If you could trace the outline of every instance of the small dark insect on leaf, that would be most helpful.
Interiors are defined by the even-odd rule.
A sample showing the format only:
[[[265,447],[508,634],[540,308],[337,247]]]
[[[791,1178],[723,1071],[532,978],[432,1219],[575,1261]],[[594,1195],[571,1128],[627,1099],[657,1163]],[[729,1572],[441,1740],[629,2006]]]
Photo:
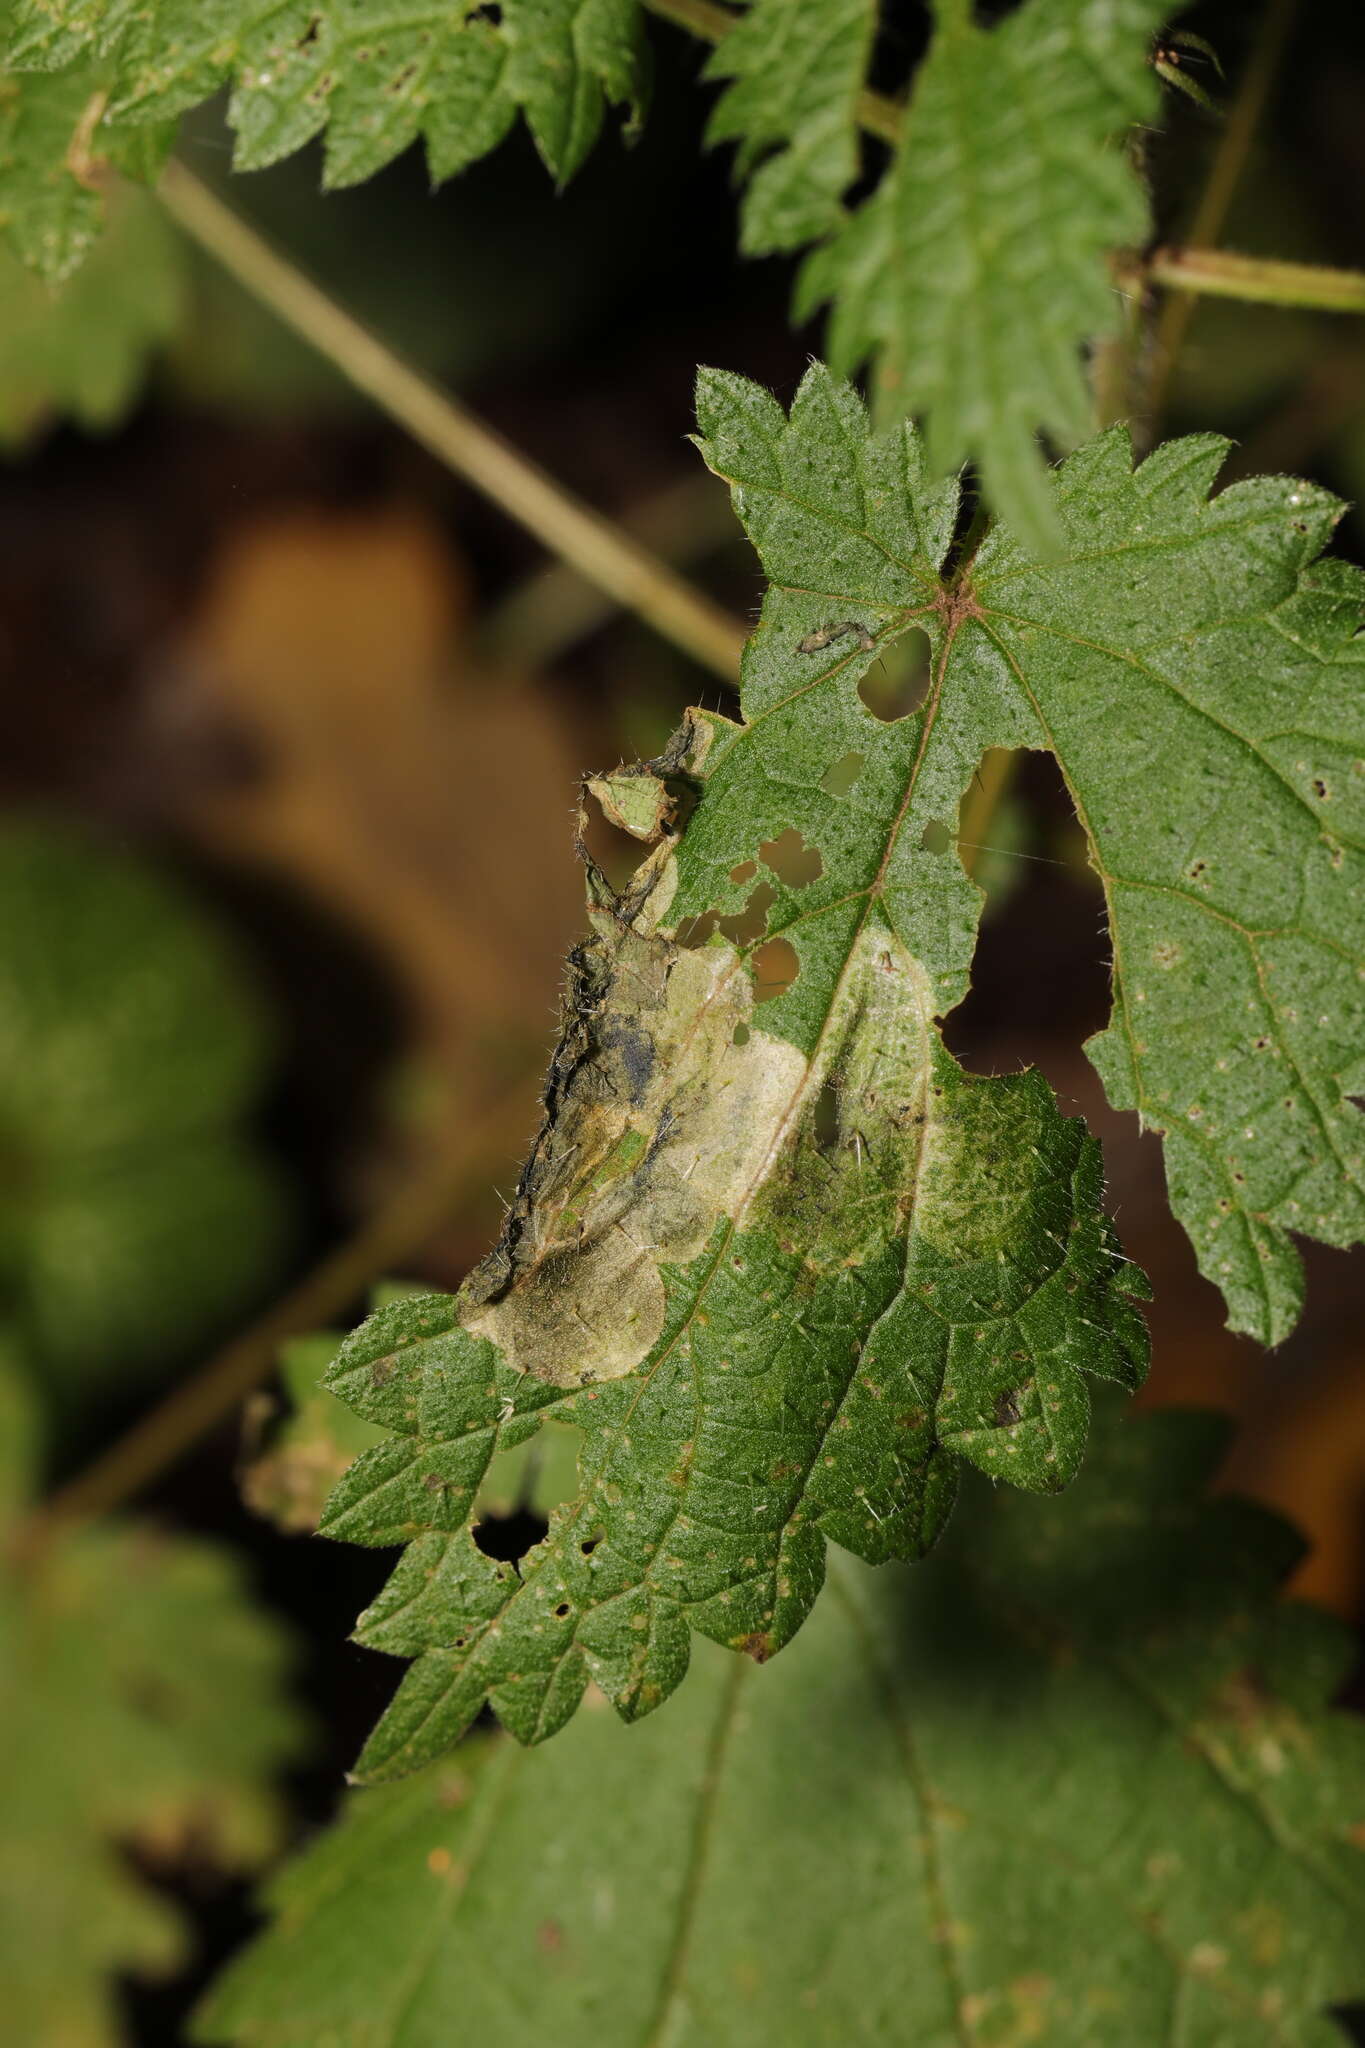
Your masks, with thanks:
[[[866,626],[858,621],[847,620],[822,625],[805,636],[798,644],[798,652],[807,653],[822,650],[838,639],[851,635],[856,635],[861,649],[871,650],[875,644],[873,636]]]

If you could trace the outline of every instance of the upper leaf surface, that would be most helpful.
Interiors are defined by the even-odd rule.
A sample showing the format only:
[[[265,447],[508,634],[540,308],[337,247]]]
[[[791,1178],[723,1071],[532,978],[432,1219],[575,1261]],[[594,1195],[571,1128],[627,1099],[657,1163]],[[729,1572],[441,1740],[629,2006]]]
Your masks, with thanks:
[[[434,178],[446,178],[495,147],[522,109],[547,166],[560,179],[573,174],[600,128],[604,98],[632,105],[639,97],[638,0],[505,0],[500,10],[388,0],[335,0],[318,7],[301,0],[239,0],[233,7],[205,9],[194,0],[160,0],[137,8],[122,0],[17,0],[8,60],[17,68],[62,68],[94,52],[109,71],[108,120],[124,126],[174,117],[229,83],[238,169],[264,167],[322,133],[325,145],[325,183],[335,187],[366,178],[422,135]]]
[[[1293,1549],[1280,1526],[1229,1501],[1206,1506],[1195,1495],[1221,1443],[1204,1418],[1166,1415],[1105,1432],[1076,1488],[1057,1504],[979,1494],[936,1558],[913,1573],[868,1574],[842,1560],[818,1615],[793,1652],[765,1671],[706,1650],[684,1695],[625,1739],[602,1714],[585,1713],[557,1744],[529,1755],[487,1738],[405,1784],[353,1798],[340,1823],[271,1885],[275,1922],[211,1993],[195,2038],[242,2048],[311,2048],[324,2039],[400,2048],[434,2040],[612,2042],[751,2048],[751,2043],[914,2042],[917,2048],[990,2048],[1032,2038],[1062,2048],[1136,2048],[1177,2037],[1185,2048],[1331,2048],[1342,2039],[1323,2009],[1365,1989],[1358,1938],[1365,1888],[1360,1826],[1365,1747],[1360,1720],[1326,1710],[1351,1646],[1333,1623],[1270,1598]]]
[[[229,1559],[207,1545],[128,1524],[50,1536],[37,1559],[0,1573],[0,1803],[6,1819],[0,1851],[0,1959],[7,2032],[14,2041],[116,2048],[124,2039],[116,1975],[175,1967],[187,1947],[180,1918],[123,1860],[130,1846],[164,1862],[189,1849],[200,1862],[206,1849],[233,1867],[255,1865],[276,1846],[279,1819],[269,1777],[299,1746],[298,1718],[282,1696],[284,1646],[274,1624],[255,1611]],[[7,1432],[22,1406],[17,1376],[6,1370],[0,1383]],[[12,1487],[5,1503],[13,1520],[23,1504]]]
[[[594,936],[573,955],[564,1029],[546,1091],[547,1114],[500,1244],[453,1303],[397,1304],[344,1346],[328,1383],[364,1416],[413,1440],[380,1445],[350,1469],[327,1509],[328,1533],[411,1548],[360,1627],[363,1641],[418,1660],[361,1763],[374,1776],[409,1768],[459,1735],[487,1697],[522,1738],[539,1740],[571,1712],[591,1675],[628,1717],[648,1711],[679,1681],[692,1628],[764,1658],[790,1638],[819,1592],[827,1537],[870,1559],[918,1555],[943,1526],[963,1460],[1034,1490],[1054,1490],[1073,1474],[1085,1441],[1087,1371],[1134,1384],[1145,1364],[1145,1330],[1126,1296],[1142,1288],[1101,1216],[1099,1148],[1057,1110],[1038,1074],[970,1081],[944,1051],[933,1021],[964,986],[978,897],[927,829],[954,810],[999,722],[989,691],[886,724],[866,709],[854,684],[875,642],[927,626],[942,654],[952,647],[938,568],[953,526],[955,491],[928,485],[910,429],[870,448],[859,401],[823,374],[810,376],[794,423],[751,387],[709,379],[701,403],[714,461],[747,420],[769,490],[746,486],[745,505],[801,583],[774,591],[746,663],[745,724],[693,713],[662,761],[596,781],[620,816],[676,820],[618,900],[595,879]],[[583,1429],[578,1488],[518,1570],[487,1558],[471,1537],[471,1509],[494,1449],[521,1440],[551,1411]],[[786,485],[840,507],[848,530],[804,549],[784,510]]]
[[[1120,307],[1105,262],[1114,247],[1142,245],[1147,236],[1145,195],[1122,145],[1128,128],[1151,117],[1158,88],[1149,61],[1151,36],[1172,10],[1168,0],[1027,0],[993,28],[979,27],[966,0],[939,0],[935,37],[913,84],[901,145],[878,189],[807,266],[798,297],[801,312],[832,300],[828,347],[834,367],[847,371],[872,356],[897,411],[927,415],[931,460],[940,470],[979,460],[987,493],[1016,530],[1034,546],[1058,539],[1034,434],[1039,426],[1068,446],[1087,433],[1092,415],[1079,355],[1081,345],[1115,330]]]
[[[912,813],[948,821],[984,746],[1045,747],[1061,763],[1106,892],[1114,952],[1114,1022],[1089,1047],[1112,1099],[1164,1133],[1171,1199],[1237,1328],[1272,1343],[1286,1335],[1300,1307],[1301,1274],[1290,1231],[1347,1245],[1365,1229],[1361,1114],[1365,934],[1365,643],[1359,635],[1365,579],[1345,564],[1315,560],[1340,510],[1325,493],[1289,479],[1257,479],[1208,497],[1225,445],[1209,436],[1168,443],[1134,471],[1126,436],[1115,429],[1069,459],[1053,486],[1063,553],[1040,564],[1001,529],[946,593],[927,584],[913,524],[924,501],[900,433],[872,437],[855,399],[815,370],[787,417],[757,386],[707,372],[699,388],[705,455],[725,477],[773,586],[744,662],[746,724],[714,763],[677,908],[736,907],[740,894],[725,878],[750,841],[802,819],[817,846],[829,835],[811,785],[849,747],[866,759],[838,830],[874,840],[886,815],[880,762],[899,743],[915,761]],[[979,900],[944,836],[928,851],[908,818],[878,874],[880,912],[930,973],[939,1014],[964,994]],[[870,746],[855,683],[883,649],[924,622],[932,606],[939,653],[924,711]],[[803,963],[801,977],[768,1013],[795,1033],[815,1028],[826,936],[853,914],[842,882],[777,902],[769,929],[786,931]],[[831,617],[863,624],[873,649],[848,634],[821,656],[802,654],[801,640]],[[733,773],[750,809],[722,796]]]
[[[858,174],[860,156],[857,111],[876,24],[876,0],[829,0],[815,8],[800,0],[756,0],[717,47],[707,67],[707,76],[733,81],[716,106],[708,131],[710,141],[738,140],[738,169],[749,178],[742,210],[741,246],[752,255],[788,250],[825,236],[839,223],[841,198]]]

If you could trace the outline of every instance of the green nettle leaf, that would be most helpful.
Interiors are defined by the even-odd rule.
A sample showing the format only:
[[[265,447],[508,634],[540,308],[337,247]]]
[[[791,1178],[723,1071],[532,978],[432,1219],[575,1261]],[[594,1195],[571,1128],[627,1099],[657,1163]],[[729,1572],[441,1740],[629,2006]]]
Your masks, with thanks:
[[[1150,61],[1151,37],[1172,10],[1169,0],[1028,0],[991,29],[978,26],[967,0],[937,0],[935,37],[914,82],[900,147],[880,185],[837,236],[808,260],[797,296],[802,318],[832,300],[828,347],[834,367],[847,371],[872,356],[896,412],[926,413],[931,463],[944,471],[970,457],[980,462],[986,491],[1022,538],[1038,549],[1059,539],[1035,431],[1040,426],[1066,447],[1086,436],[1093,416],[1079,357],[1080,345],[1116,331],[1121,308],[1105,264],[1111,249],[1141,245],[1148,235],[1146,198],[1122,143],[1129,128],[1152,117],[1158,89]]]
[[[6,1819],[0,1847],[0,1978],[4,1982],[5,2034],[15,2042],[115,2048],[124,2040],[117,1975],[167,1972],[185,1960],[188,1936],[177,1911],[135,1876],[127,1850],[157,1864],[211,1857],[230,1868],[253,1868],[275,1850],[282,1829],[270,1778],[300,1747],[303,1726],[281,1692],[287,1655],[277,1625],[255,1609],[232,1559],[208,1545],[127,1523],[47,1536],[39,1550],[0,1571],[0,1803]],[[32,1434],[32,1413],[15,1372],[0,1374],[6,1556],[28,1485],[15,1444]]]
[[[56,418],[70,417],[89,430],[114,425],[137,396],[150,354],[175,331],[182,307],[184,277],[179,245],[166,217],[151,198],[125,185],[112,199],[108,232],[97,241],[90,257],[67,282],[54,288],[9,252],[0,247],[0,444],[20,447]]]
[[[1135,471],[1119,430],[1076,453],[1054,483],[1065,553],[1040,565],[1002,531],[946,573],[957,491],[930,479],[912,426],[872,436],[859,398],[817,365],[788,415],[754,384],[705,371],[698,386],[703,453],[731,486],[772,585],[743,665],[743,724],[694,711],[652,772],[660,788],[645,802],[625,774],[597,779],[615,811],[660,820],[661,838],[619,898],[590,868],[593,934],[571,959],[563,1036],[546,1087],[546,1115],[499,1245],[456,1297],[395,1304],[344,1345],[327,1383],[366,1419],[395,1433],[352,1466],[329,1504],[323,1530],[361,1542],[410,1545],[358,1639],[416,1661],[359,1765],[372,1778],[408,1770],[458,1737],[487,1699],[521,1740],[538,1741],[568,1718],[591,1677],[628,1719],[646,1713],[679,1683],[694,1630],[763,1660],[794,1634],[820,1590],[826,1538],[871,1561],[922,1554],[943,1527],[963,1462],[1037,1492],[1064,1485],[1084,1451],[1087,1372],[1133,1386],[1146,1363],[1136,1275],[1099,1211],[1099,1150],[1035,1074],[969,1080],[945,1052],[935,1022],[965,994],[981,899],[953,850],[958,807],[988,747],[1046,747],[1062,764],[1109,897],[1117,1021],[1092,1047],[1113,1096],[1167,1134],[1171,1195],[1238,1326],[1273,1341],[1290,1326],[1300,1293],[1291,1229],[1346,1243],[1361,1233],[1359,1087],[1361,890],[1351,720],[1361,662],[1359,573],[1314,559],[1338,511],[1326,494],[1280,479],[1239,485],[1208,501],[1223,444],[1205,437],[1167,445]],[[470,1513],[490,1457],[525,1440],[549,1413],[583,1430],[578,1486],[516,1568],[475,1543]],[[921,674],[918,708],[884,717],[862,695],[880,658]]]
[[[1040,564],[1001,528],[948,581],[926,580],[915,542],[931,517],[909,428],[871,437],[857,397],[814,369],[787,418],[769,395],[739,378],[703,372],[698,399],[707,461],[726,478],[772,585],[744,666],[746,726],[717,748],[687,843],[692,860],[673,912],[740,906],[728,867],[755,834],[768,841],[794,823],[820,848],[832,832],[883,831],[898,801],[910,804],[879,884],[883,913],[930,975],[936,1015],[964,994],[980,898],[950,847],[959,798],[986,746],[1048,749],[1062,767],[1106,895],[1114,957],[1114,1018],[1088,1047],[1112,1100],[1164,1135],[1170,1197],[1237,1329],[1273,1344],[1289,1333],[1301,1306],[1302,1274],[1291,1231],[1347,1246],[1365,1231],[1365,1128],[1351,1097],[1365,1091],[1365,764],[1365,577],[1345,563],[1316,559],[1341,510],[1321,489],[1280,477],[1242,482],[1208,499],[1228,444],[1213,435],[1168,442],[1134,471],[1126,431],[1115,428],[1072,456],[1052,484],[1063,553]],[[923,710],[880,734],[860,709],[857,685],[882,652],[924,628],[935,646]],[[849,907],[829,874],[798,893],[775,895],[769,930],[786,931],[804,965],[797,983],[764,1017],[806,1017],[814,958]],[[864,757],[850,795],[831,804],[807,789],[819,770],[848,747]],[[855,625],[816,657],[800,651],[830,619]],[[885,750],[901,748],[912,778],[880,782]],[[926,815],[946,828],[928,836],[913,828]]]
[[[322,1332],[294,1339],[281,1348],[279,1375],[289,1407],[282,1420],[270,1418],[268,1396],[248,1416],[248,1450],[240,1472],[241,1491],[249,1506],[289,1534],[317,1530],[329,1494],[362,1453],[388,1440],[389,1433],[357,1414],[320,1383],[341,1342],[341,1333]],[[546,1515],[574,1489],[579,1432],[565,1425],[546,1429],[492,1458],[473,1504],[472,1519],[476,1526],[486,1517],[508,1516],[523,1510]],[[380,1298],[407,1298],[420,1289],[376,1290]]]
[[[152,1371],[204,1337],[277,1271],[289,1244],[288,1204],[278,1174],[245,1128],[245,1116],[263,1088],[270,1057],[266,1018],[239,962],[203,913],[167,877],[53,824],[12,823],[0,840],[0,1283],[0,1318],[13,1322],[43,1379],[69,1396],[99,1377]]]
[[[439,2040],[706,2044],[906,2042],[925,2048],[1046,2040],[1050,2048],[1141,2048],[1176,2037],[1189,2048],[1340,2042],[1325,2007],[1365,1990],[1358,1935],[1365,1904],[1365,1728],[1326,1704],[1354,1657],[1350,1638],[1325,1616],[1271,1597],[1296,1548],[1284,1526],[1240,1503],[1197,1499],[1225,1439],[1212,1418],[1167,1414],[1104,1430],[1083,1478],[1064,1502],[1043,1504],[983,1488],[928,1566],[875,1576],[844,1559],[803,1642],[769,1671],[706,1649],[692,1684],[661,1716],[624,1737],[605,1714],[586,1712],[555,1746],[529,1754],[492,1735],[401,1785],[353,1795],[340,1823],[270,1884],[274,1924],[227,1972],[197,2016],[196,2041],[242,2048],[309,2048],[334,2039],[398,2048]]]
[[[8,57],[14,70],[57,70],[95,54],[109,72],[107,120],[122,128],[172,119],[229,84],[228,119],[237,133],[236,168],[260,168],[324,136],[324,182],[333,188],[365,179],[422,136],[433,177],[445,179],[494,148],[522,111],[549,170],[562,180],[576,171],[599,133],[605,99],[636,109],[641,91],[638,0],[505,0],[499,9],[443,4],[409,5],[400,0],[334,0],[320,6],[297,0],[239,0],[231,7],[206,9],[195,0],[161,0],[133,10],[120,0],[16,0]]]
[[[776,483],[787,456],[807,506],[827,492],[859,531],[788,536],[800,590],[775,589],[745,661],[745,725],[694,712],[654,771],[655,797],[626,793],[642,776],[598,779],[614,810],[670,822],[620,899],[592,872],[593,936],[572,956],[563,1037],[550,1071],[545,1119],[499,1245],[455,1298],[394,1303],[342,1347],[327,1384],[367,1420],[396,1433],[353,1465],[327,1507],[326,1534],[410,1548],[358,1629],[362,1642],[417,1660],[360,1764],[371,1777],[406,1770],[458,1737],[487,1698],[522,1740],[537,1741],[563,1723],[592,1677],[629,1719],[653,1708],[681,1679],[693,1629],[763,1660],[792,1636],[819,1593],[827,1538],[872,1561],[921,1555],[943,1527],[964,1462],[1032,1490],[1056,1490],[1077,1470],[1088,1420],[1087,1373],[1135,1385],[1146,1367],[1145,1327],[1128,1297],[1144,1290],[1102,1215],[1099,1147],[1057,1107],[1039,1074],[969,1080],[945,1051],[933,1020],[964,992],[980,896],[929,829],[954,810],[1000,723],[999,691],[971,688],[893,723],[869,712],[854,686],[878,643],[928,628],[947,651],[961,600],[938,576],[956,516],[956,488],[928,484],[911,430],[870,445],[858,399],[817,371],[804,386],[795,426],[753,387],[708,377],[701,393],[710,460],[737,459],[746,421]],[[577,1487],[518,1569],[483,1554],[470,1520],[491,1457],[524,1441],[550,1413],[583,1431]],[[763,495],[746,484],[741,509],[776,539]],[[870,607],[859,570],[881,579]]]
[[[790,250],[825,236],[839,224],[841,198],[858,174],[860,156],[856,106],[865,78],[877,16],[876,0],[828,0],[814,8],[804,0],[756,0],[712,54],[706,76],[734,80],[718,102],[708,128],[709,141],[738,141],[738,170],[749,179],[742,212],[741,246],[750,255]]]

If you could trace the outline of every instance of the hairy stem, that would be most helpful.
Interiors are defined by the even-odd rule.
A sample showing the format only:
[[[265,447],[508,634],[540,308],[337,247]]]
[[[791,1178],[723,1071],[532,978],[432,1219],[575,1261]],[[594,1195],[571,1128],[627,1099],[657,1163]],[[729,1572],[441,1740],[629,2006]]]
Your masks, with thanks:
[[[542,540],[555,553],[726,682],[734,683],[745,628],[611,523],[588,508],[430,380],[411,367],[281,255],[180,163],[172,162],[163,174],[158,193],[176,222],[251,293],[439,459]]]
[[[541,671],[616,616],[618,603],[601,585],[590,584],[568,564],[559,561],[542,564],[495,605],[477,629],[482,654],[510,671],[510,678]],[[693,471],[629,508],[630,528],[664,559],[690,567],[696,560],[741,539],[727,492],[710,473]]]
[[[1347,313],[1365,313],[1365,273],[1193,247],[1157,249],[1146,263],[1146,274],[1152,282],[1190,293],[1232,298],[1250,302]]]

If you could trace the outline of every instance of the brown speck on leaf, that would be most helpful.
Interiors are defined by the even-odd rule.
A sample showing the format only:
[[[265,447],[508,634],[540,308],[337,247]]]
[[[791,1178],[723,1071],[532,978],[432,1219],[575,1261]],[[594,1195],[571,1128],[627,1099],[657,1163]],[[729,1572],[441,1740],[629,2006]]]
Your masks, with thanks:
[[[562,1927],[558,1921],[552,1918],[546,1918],[537,1928],[537,1944],[542,1954],[549,1956],[559,1953],[564,1945],[564,1935]]]
[[[764,1632],[757,1631],[739,1640],[735,1647],[759,1664],[765,1663],[774,1652],[774,1645],[770,1636]]]

